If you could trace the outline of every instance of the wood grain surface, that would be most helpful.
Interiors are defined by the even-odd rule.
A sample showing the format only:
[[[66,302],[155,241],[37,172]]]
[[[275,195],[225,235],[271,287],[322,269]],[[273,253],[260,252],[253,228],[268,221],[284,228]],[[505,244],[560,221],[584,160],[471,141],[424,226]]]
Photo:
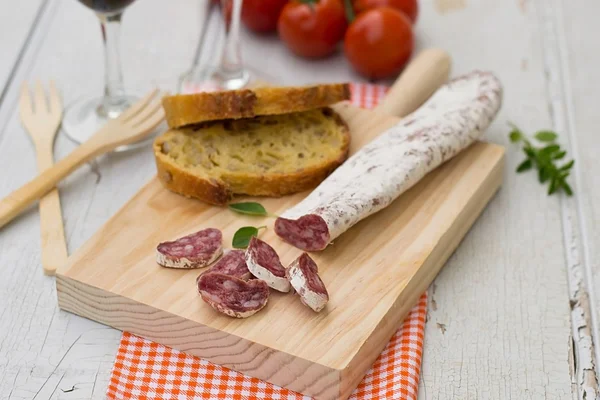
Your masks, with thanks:
[[[597,169],[597,106],[600,90],[597,69],[600,2],[566,2],[562,0],[464,0],[464,6],[441,13],[435,1],[421,1],[415,32],[417,49],[434,46],[448,50],[453,55],[453,76],[475,68],[490,69],[499,74],[506,90],[502,112],[486,134],[486,140],[507,146],[503,188],[491,201],[430,287],[419,399],[582,399],[579,370],[593,371],[580,354],[593,354],[598,345],[600,266],[600,194]],[[104,399],[121,332],[57,309],[54,279],[41,274],[39,219],[34,207],[0,233],[0,399]],[[5,1],[0,18],[0,127],[0,198],[6,195],[36,175],[36,161],[30,140],[20,124],[15,110],[21,81],[56,79],[66,104],[85,93],[101,93],[103,69],[101,39],[96,17],[76,0],[27,0],[16,4]],[[179,75],[189,67],[201,26],[199,0],[171,0],[166,8],[163,0],[137,0],[124,15],[122,50],[126,86],[142,93],[156,84],[172,91]],[[152,152],[145,150],[108,156],[79,171],[59,187],[69,251],[75,252],[155,174]],[[523,155],[507,143],[508,120],[530,132],[543,128],[554,128],[575,157],[576,196],[567,203],[558,197],[547,197],[532,174],[518,175],[513,172]],[[347,63],[342,53],[315,62],[294,57],[276,36],[259,36],[243,31],[243,54],[248,65],[265,72],[280,84],[300,84],[346,80],[366,83]],[[588,296],[597,323],[583,321],[591,335],[573,338],[573,333],[585,333],[580,317],[572,324],[571,292],[583,299]],[[63,136],[58,137],[54,154],[59,160],[75,147]],[[573,230],[562,229],[574,220]],[[62,393],[74,385],[74,392]]]
[[[504,151],[500,146],[479,142],[428,176],[384,210],[359,223],[324,251],[313,254],[331,298],[324,312],[316,313],[301,304],[297,296],[273,293],[265,310],[247,319],[233,319],[216,312],[199,298],[195,284],[199,270],[178,270],[159,267],[155,261],[156,244],[209,227],[221,229],[227,246],[238,227],[250,225],[269,227],[260,237],[276,249],[286,266],[302,252],[280,240],[272,229],[273,218],[241,216],[225,208],[212,206],[166,191],[155,178],[147,185],[71,258],[67,266],[57,271],[58,299],[61,308],[204,358],[213,362],[320,399],[346,398],[360,381],[420,295],[428,286],[501,183]],[[399,119],[361,109],[344,103],[335,107],[349,125],[353,144],[351,152],[355,152]],[[291,197],[258,199],[271,213],[280,214],[308,194],[300,193]],[[254,360],[261,353],[265,360]]]

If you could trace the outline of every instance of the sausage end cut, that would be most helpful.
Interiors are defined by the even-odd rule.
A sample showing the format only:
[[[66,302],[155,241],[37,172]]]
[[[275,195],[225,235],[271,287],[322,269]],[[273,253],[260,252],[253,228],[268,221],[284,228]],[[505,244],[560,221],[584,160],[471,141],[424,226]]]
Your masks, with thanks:
[[[281,292],[289,292],[291,288],[290,283],[286,276],[286,270],[281,263],[279,257],[274,249],[267,243],[255,237],[252,237],[245,254],[245,257],[248,268],[255,277],[266,282],[272,288]]]
[[[316,264],[307,253],[303,253],[302,255],[292,262],[287,271],[288,278],[292,286],[300,297],[302,303],[317,312],[321,311],[325,306],[330,298],[324,284],[318,274],[318,269]]]
[[[330,241],[329,229],[324,219],[318,215],[312,214],[308,214],[295,220],[278,217],[275,223],[275,231],[278,236],[296,247],[305,251],[317,251],[325,249]]]
[[[267,305],[269,294],[269,287],[264,281],[258,280],[251,280],[247,282],[237,278],[218,273],[209,273],[200,275],[197,284],[199,293],[204,301],[217,311],[232,317],[239,318],[246,318],[256,313]]]
[[[160,243],[157,247],[156,256],[157,263],[163,267],[187,269],[205,267],[211,264],[219,258],[223,252],[222,245],[222,235],[220,230],[212,228],[208,228],[172,241]]]

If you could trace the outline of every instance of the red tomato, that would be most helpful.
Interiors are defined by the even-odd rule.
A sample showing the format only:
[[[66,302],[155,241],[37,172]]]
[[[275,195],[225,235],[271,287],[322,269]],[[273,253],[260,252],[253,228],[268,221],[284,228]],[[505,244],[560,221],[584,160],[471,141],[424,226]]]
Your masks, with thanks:
[[[399,72],[409,59],[413,49],[413,34],[410,20],[401,12],[388,7],[384,7],[369,10],[359,15],[349,27],[345,35],[344,48],[346,56],[355,69],[360,73],[370,78],[376,79],[394,76]]]
[[[283,8],[286,4],[288,0],[244,0],[242,8],[242,20],[248,28],[256,32],[263,33],[272,32],[276,31],[278,18]]]
[[[342,0],[321,0],[310,5],[297,0],[292,0],[284,7],[278,21],[278,30],[280,38],[284,41],[288,48],[298,55],[309,58],[320,58],[332,54],[343,37],[347,26]]]
[[[418,14],[418,0],[354,0],[354,6],[355,12],[358,14],[364,11],[375,8],[384,7],[389,7],[394,8],[400,10],[406,14],[412,22],[413,24],[416,22]]]

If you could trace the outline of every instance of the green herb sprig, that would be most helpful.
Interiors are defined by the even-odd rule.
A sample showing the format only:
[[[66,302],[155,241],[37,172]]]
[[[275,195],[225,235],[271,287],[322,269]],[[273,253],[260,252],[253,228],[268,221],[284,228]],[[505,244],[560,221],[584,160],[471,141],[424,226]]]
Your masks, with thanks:
[[[349,25],[350,24],[354,21],[354,20],[356,16],[355,15],[354,9],[351,0],[344,0],[343,3],[346,19]]]
[[[352,1],[350,0],[343,0],[344,11],[345,13],[346,19],[349,25],[355,18],[355,14],[354,9],[352,5]],[[316,4],[321,0],[299,0],[301,4],[302,3],[308,5],[313,11],[316,6]]]
[[[257,237],[260,229],[266,229],[266,226],[255,227],[251,226],[246,226],[237,230],[234,235],[232,241],[232,248],[242,249],[247,247],[252,237],[255,236]]]
[[[230,203],[228,206],[229,209],[235,212],[242,214],[257,216],[274,217],[277,219],[278,215],[269,213],[260,203],[254,202],[240,202],[238,203]]]
[[[562,190],[566,195],[571,196],[573,193],[571,186],[567,183],[567,179],[574,164],[574,160],[571,160],[562,165],[558,165],[559,161],[565,158],[566,153],[556,141],[558,136],[554,131],[542,130],[535,133],[534,138],[543,145],[541,146],[535,146],[519,128],[511,124],[512,129],[509,135],[511,143],[522,143],[522,149],[527,158],[517,166],[516,172],[521,173],[529,170],[535,167],[538,172],[538,178],[541,184],[549,183],[548,190],[548,196]]]
[[[239,203],[230,203],[228,206],[230,210],[243,214],[261,216],[267,216],[269,215],[266,209],[260,203],[252,202],[241,202]]]

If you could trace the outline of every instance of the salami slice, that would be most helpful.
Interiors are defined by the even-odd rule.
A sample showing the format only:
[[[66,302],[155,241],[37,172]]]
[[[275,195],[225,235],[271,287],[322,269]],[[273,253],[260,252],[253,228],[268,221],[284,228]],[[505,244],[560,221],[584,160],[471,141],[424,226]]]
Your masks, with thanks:
[[[286,270],[281,263],[279,257],[274,249],[270,245],[254,236],[252,237],[245,254],[245,257],[248,268],[255,277],[264,281],[271,287],[276,290],[283,292],[289,292],[290,288],[290,284],[286,276]]]
[[[160,243],[157,247],[156,260],[159,265],[171,268],[200,268],[205,267],[213,263],[222,253],[222,235],[220,230],[212,228],[208,228],[189,235],[185,236],[174,241]]]
[[[264,281],[256,279],[257,280],[244,281],[238,278],[218,273],[207,273],[200,276],[197,283],[199,293],[204,301],[216,310],[231,317],[242,318],[246,318],[254,314],[266,306],[269,295],[269,287]]]
[[[328,293],[324,284],[318,274],[318,269],[316,264],[307,253],[303,253],[302,255],[292,262],[287,270],[287,275],[291,284],[300,297],[302,303],[317,312],[321,311],[325,306],[329,299]]]
[[[311,194],[298,204],[285,212],[275,221],[275,231],[285,241],[303,250],[310,251],[322,250],[333,240],[361,220],[386,207],[399,196],[410,188],[428,173],[479,139],[496,115],[501,105],[502,91],[501,84],[492,73],[475,71],[451,81],[438,90],[422,107],[376,138],[353,155],[322,182]]]
[[[204,274],[213,273],[220,273],[225,275],[232,276],[246,281],[252,277],[245,260],[245,254],[243,250],[228,250],[218,261],[199,276],[198,279]]]

